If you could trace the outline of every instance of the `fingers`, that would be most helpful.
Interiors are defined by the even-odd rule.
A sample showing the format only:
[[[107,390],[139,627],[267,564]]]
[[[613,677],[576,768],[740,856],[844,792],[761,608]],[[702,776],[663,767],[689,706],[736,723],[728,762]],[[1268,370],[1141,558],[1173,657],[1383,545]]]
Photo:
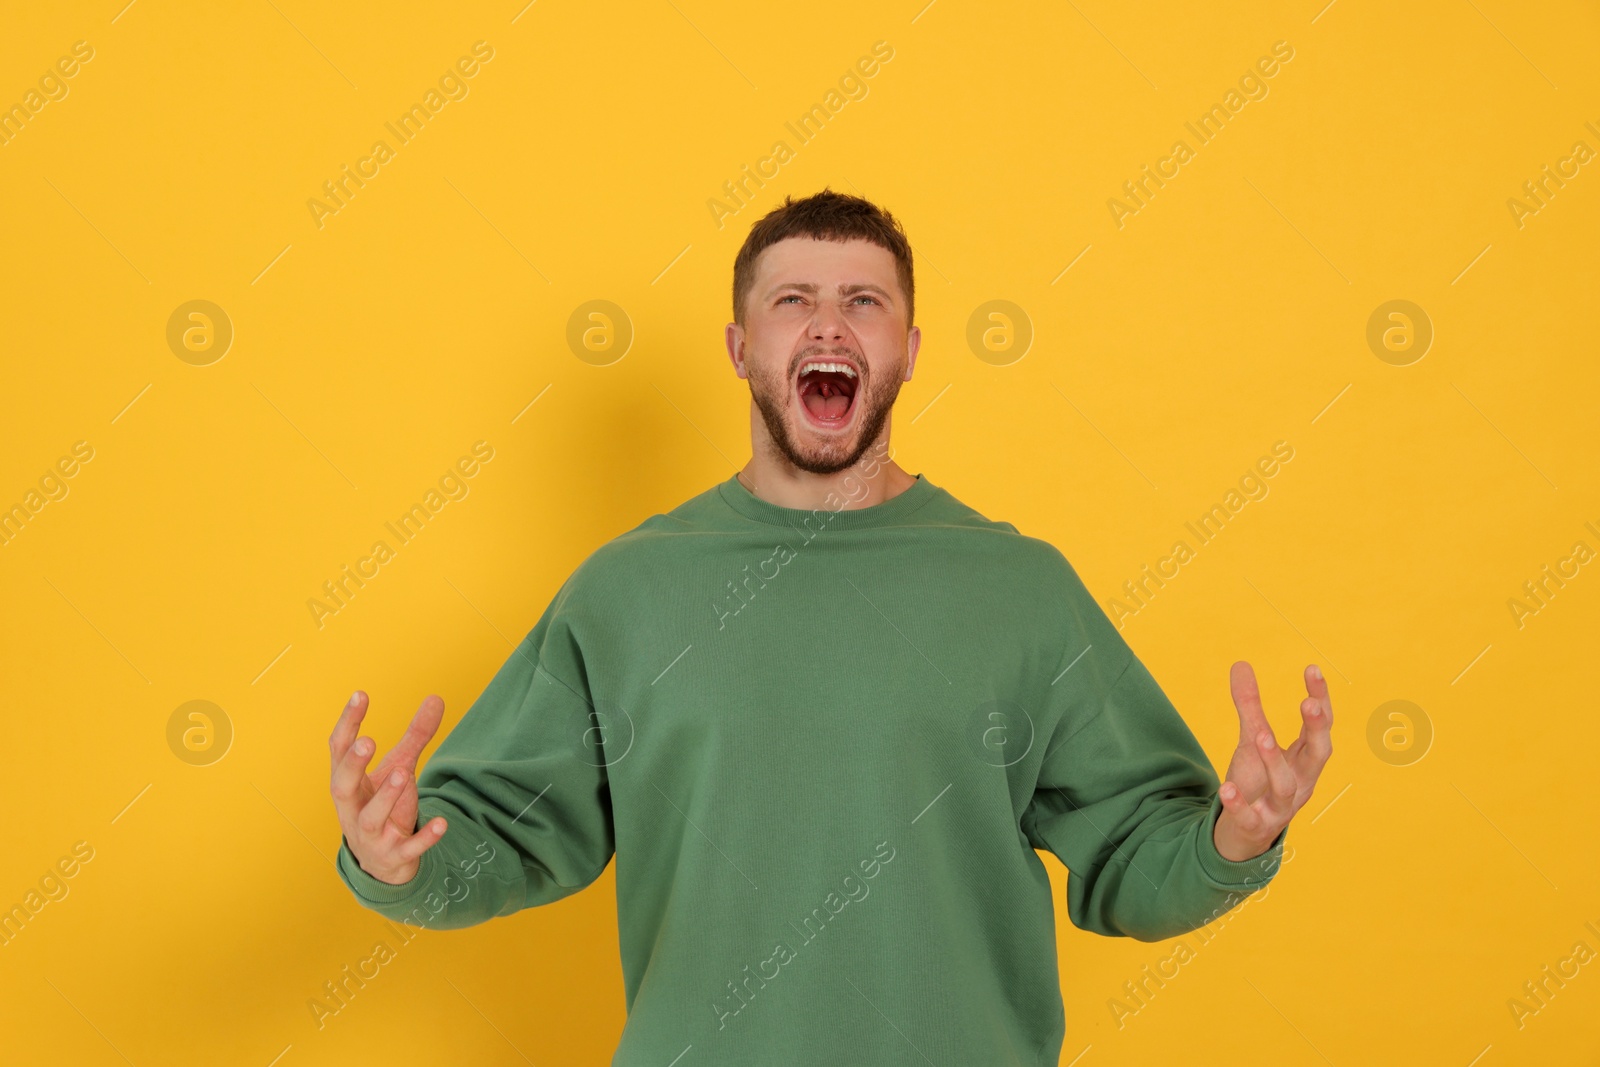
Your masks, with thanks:
[[[361,826],[368,835],[377,832],[384,820],[398,813],[403,817],[395,824],[403,832],[409,832],[416,809],[416,766],[423,750],[436,733],[443,719],[444,703],[436,694],[425,698],[400,741],[383,758],[369,776],[365,770],[377,747],[371,738],[358,736],[368,703],[366,694],[358,690],[344,706],[329,741],[333,769],[330,787],[342,826],[353,827]],[[395,770],[402,773],[401,783],[392,786],[388,780]],[[381,810],[383,815],[371,820],[367,812]],[[369,817],[370,826],[360,821]]]
[[[1229,817],[1234,830],[1248,838],[1272,836],[1293,814],[1296,794],[1296,777],[1268,728],[1252,742],[1241,745],[1230,768],[1230,777],[1221,785],[1218,795],[1225,815]],[[1266,780],[1265,788],[1252,797],[1233,776],[1241,766],[1250,773],[1239,776],[1257,779],[1264,773]]]
[[[1236,784],[1227,780],[1220,788],[1219,795],[1224,811],[1236,821],[1239,829],[1247,833],[1257,833],[1262,824],[1262,818]]]
[[[1332,752],[1331,733],[1331,722],[1324,706],[1314,698],[1308,697],[1301,703],[1302,725],[1299,741],[1307,754],[1315,759],[1318,765],[1325,762]]]
[[[336,761],[330,785],[330,790],[342,826],[349,827],[355,825],[361,809],[372,790],[364,769],[372,756],[376,746],[371,738],[361,737],[348,747],[342,759]]]
[[[368,838],[377,838],[399,798],[407,788],[415,791],[415,785],[403,768],[395,768],[385,777],[377,790],[361,809],[357,821],[360,832]]]
[[[1285,814],[1292,813],[1297,781],[1296,774],[1287,761],[1284,751],[1279,748],[1269,729],[1257,736],[1257,750],[1267,771],[1270,807]]]
[[[423,750],[433,737],[442,721],[445,706],[441,698],[431,693],[423,701],[404,734],[391,753],[396,766],[404,765],[411,775],[415,776],[417,762]]]
[[[349,699],[341,712],[329,740],[332,769],[336,769],[356,737],[367,706],[365,693],[357,690]]]
[[[413,776],[421,753],[436,732],[443,718],[444,706],[442,699],[431,693],[423,702],[400,741],[386,753],[371,773],[374,782],[380,781],[391,770],[397,767],[403,768]],[[358,690],[343,713],[330,740],[330,748],[337,752],[340,745],[348,745],[357,733],[367,705],[366,695]]]
[[[1301,702],[1302,728],[1299,736],[1289,751],[1289,760],[1299,774],[1315,777],[1330,758],[1332,750],[1331,727],[1331,705],[1328,698],[1327,685],[1315,664],[1306,669],[1305,675],[1308,697]]]
[[[1267,772],[1259,751],[1253,741],[1241,741],[1231,759],[1224,778],[1225,782],[1231,782],[1247,803],[1263,795],[1267,787]]]
[[[446,820],[442,816],[431,819],[422,827],[413,832],[394,823],[391,818],[391,810],[408,789],[414,793],[414,781],[398,767],[386,777],[383,784],[363,809],[355,825],[345,833],[347,842],[360,867],[381,880],[396,885],[408,883],[416,876],[419,866],[419,857],[441,839],[447,828]]]
[[[1316,663],[1307,667],[1305,674],[1306,685],[1310,700],[1314,701],[1317,706],[1315,716],[1318,731],[1322,736],[1320,747],[1323,760],[1331,753],[1331,730],[1333,714],[1327,683]]]
[[[1264,791],[1256,797],[1251,797],[1235,782],[1230,780],[1223,783],[1218,794],[1223,810],[1218,819],[1219,829],[1223,823],[1229,824],[1226,832],[1238,839],[1266,841],[1275,836],[1277,823],[1284,822],[1271,809],[1270,792]],[[1258,854],[1265,844],[1250,850],[1247,854]]]
[[[393,768],[403,768],[414,777],[418,759],[442,720],[444,708],[443,701],[436,695],[430,694],[423,702],[401,739],[385,756],[373,773],[374,781],[379,780]]]
[[[1230,668],[1230,686],[1233,700],[1237,708],[1240,721],[1240,744],[1253,744],[1255,736],[1264,728],[1271,730],[1261,706],[1259,691],[1253,670],[1247,661],[1237,661]]]
[[[1330,726],[1332,719],[1331,701],[1326,681],[1318,665],[1313,664],[1306,667],[1305,676],[1307,690],[1311,697],[1318,702]]]
[[[435,817],[409,837],[399,843],[395,854],[405,862],[418,858],[441,839],[447,828],[447,821],[442,817]]]
[[[1263,835],[1288,821],[1310,795],[1321,770],[1331,756],[1332,709],[1326,680],[1316,664],[1306,667],[1305,680],[1308,696],[1299,704],[1303,722],[1298,736],[1287,750],[1280,749],[1262,708],[1253,671],[1247,661],[1233,663],[1230,678],[1233,698],[1239,713],[1241,731],[1240,744],[1218,796],[1231,824],[1243,833]],[[1264,775],[1266,788],[1258,788]],[[1247,785],[1256,795],[1246,795]]]

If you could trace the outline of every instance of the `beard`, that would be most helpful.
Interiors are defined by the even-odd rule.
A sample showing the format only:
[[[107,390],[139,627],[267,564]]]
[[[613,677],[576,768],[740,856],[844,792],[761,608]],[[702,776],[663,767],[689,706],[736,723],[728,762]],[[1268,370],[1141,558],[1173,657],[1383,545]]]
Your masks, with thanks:
[[[860,354],[843,347],[810,346],[785,368],[783,377],[763,367],[753,368],[748,378],[753,400],[761,414],[775,447],[792,466],[812,474],[829,475],[854,466],[879,436],[900,391],[905,363],[904,358],[879,382]],[[793,372],[804,359],[831,354],[853,356],[861,366],[861,375],[853,402],[857,409],[850,415],[856,427],[853,435],[825,439],[815,433],[797,410],[790,418],[791,402],[802,403],[793,390]]]

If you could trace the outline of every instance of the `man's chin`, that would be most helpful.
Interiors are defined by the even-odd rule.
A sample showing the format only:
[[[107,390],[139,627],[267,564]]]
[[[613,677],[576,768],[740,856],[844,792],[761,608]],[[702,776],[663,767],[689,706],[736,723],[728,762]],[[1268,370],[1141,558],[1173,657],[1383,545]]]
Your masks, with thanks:
[[[840,430],[830,431],[813,426],[804,414],[791,407],[777,407],[757,398],[757,406],[768,426],[769,435],[780,454],[795,468],[817,475],[832,475],[849,469],[857,464],[870,443],[862,438],[867,429],[881,426],[884,416],[868,397],[857,397],[859,410],[852,411],[846,424]]]
[[[822,445],[804,441],[798,442],[796,450],[790,453],[789,460],[798,468],[814,474],[833,474],[851,467],[859,456],[853,440],[837,441]]]

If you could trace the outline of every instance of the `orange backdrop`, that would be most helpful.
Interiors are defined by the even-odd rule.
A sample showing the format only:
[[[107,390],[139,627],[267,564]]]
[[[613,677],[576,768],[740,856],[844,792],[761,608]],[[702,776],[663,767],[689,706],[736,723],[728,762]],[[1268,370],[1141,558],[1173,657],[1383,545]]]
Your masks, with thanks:
[[[294,0],[228,6],[115,1],[20,8],[0,39],[0,190],[5,220],[0,560],[7,729],[0,974],[8,1060],[91,1064],[605,1063],[624,1023],[612,884],[481,927],[406,939],[350,897],[329,866],[340,837],[327,791],[327,733],[352,688],[373,694],[372,730],[387,749],[425,693],[440,692],[454,724],[573,568],[600,543],[730,475],[748,456],[748,393],[722,352],[733,257],[751,222],[783,200],[828,186],[872,197],[904,219],[916,251],[923,353],[894,420],[895,458],[984,512],[1062,548],[1223,768],[1237,736],[1227,666],[1249,659],[1286,742],[1309,661],[1322,664],[1332,686],[1337,750],[1274,884],[1207,930],[1155,945],[1059,930],[1068,1030],[1062,1063],[1587,1063],[1600,1049],[1600,861],[1594,848],[1596,720],[1580,665],[1600,631],[1595,325],[1600,103],[1593,4],[1241,2],[1213,12],[1112,4],[831,3],[772,8],[696,0],[633,4],[316,5]],[[326,988],[383,944],[388,958],[353,996],[329,1002]],[[430,518],[403,538],[389,528],[416,503]]]

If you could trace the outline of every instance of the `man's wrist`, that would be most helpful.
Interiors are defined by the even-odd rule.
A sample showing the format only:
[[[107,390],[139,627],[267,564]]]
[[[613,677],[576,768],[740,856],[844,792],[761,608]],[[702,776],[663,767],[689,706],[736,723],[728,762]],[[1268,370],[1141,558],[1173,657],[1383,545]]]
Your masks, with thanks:
[[[1282,832],[1282,828],[1275,829],[1271,835],[1262,839],[1235,833],[1225,810],[1217,819],[1212,834],[1213,844],[1219,856],[1230,862],[1239,863],[1254,859],[1269,851]]]
[[[368,868],[356,857],[358,867],[371,877],[379,881],[397,888],[405,886],[414,881],[420,870],[420,863],[414,865],[407,871],[376,871]]]
[[[349,846],[348,840],[342,837],[337,862],[341,876],[360,899],[370,904],[388,904],[410,899],[427,890],[432,874],[428,856],[438,849],[431,849],[420,857],[417,870],[408,881],[398,884],[384,880],[365,869]]]

